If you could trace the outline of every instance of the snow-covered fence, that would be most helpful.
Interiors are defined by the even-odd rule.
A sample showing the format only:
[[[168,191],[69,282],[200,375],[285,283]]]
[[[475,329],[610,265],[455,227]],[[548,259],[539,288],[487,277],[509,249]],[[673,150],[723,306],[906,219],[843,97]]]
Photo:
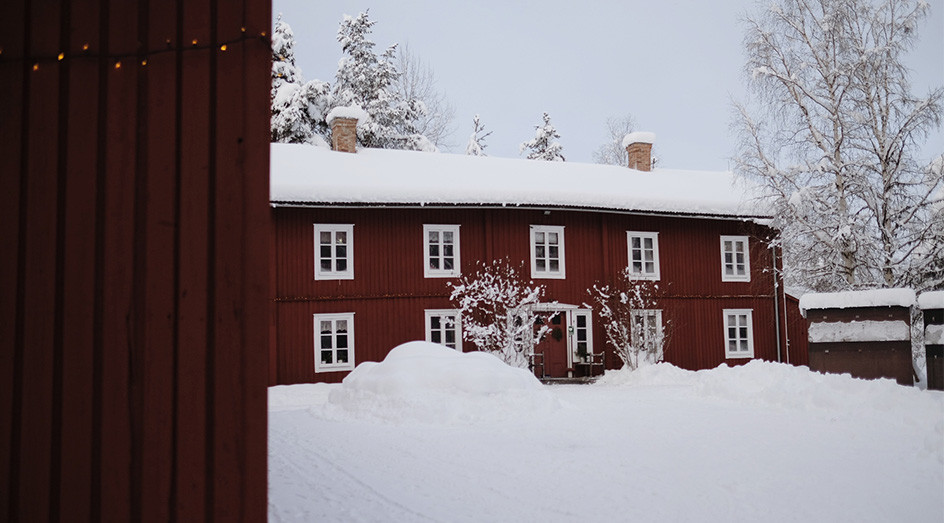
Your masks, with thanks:
[[[812,370],[835,373],[848,373],[859,378],[892,378],[904,385],[912,385],[914,381],[911,340],[911,310],[915,303],[915,292],[910,289],[875,289],[877,290],[805,294],[800,300],[800,309],[807,319],[809,327],[809,365]]]
[[[927,389],[944,390],[944,291],[923,292],[918,299],[918,306],[922,310],[925,328],[924,337],[927,371]]]

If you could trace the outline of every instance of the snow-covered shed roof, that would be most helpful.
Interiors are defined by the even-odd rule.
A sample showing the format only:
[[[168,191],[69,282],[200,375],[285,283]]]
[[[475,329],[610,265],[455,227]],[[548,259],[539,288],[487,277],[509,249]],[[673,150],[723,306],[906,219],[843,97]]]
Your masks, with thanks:
[[[923,292],[918,298],[918,305],[921,310],[937,309],[944,309],[944,291],[929,291],[927,292]]]
[[[829,293],[807,293],[800,298],[799,307],[802,312],[818,309],[840,309],[866,307],[881,307],[885,306],[910,307],[915,304],[915,293],[913,289],[899,288],[895,289],[877,289],[858,291],[849,291]]]
[[[271,144],[270,199],[273,206],[362,205],[408,205],[531,206],[631,211],[686,215],[769,219],[769,211],[756,203],[742,186],[735,184],[732,173],[657,169],[648,173],[617,166],[471,156],[394,150],[360,149],[355,154],[332,151],[326,148],[300,144]]]

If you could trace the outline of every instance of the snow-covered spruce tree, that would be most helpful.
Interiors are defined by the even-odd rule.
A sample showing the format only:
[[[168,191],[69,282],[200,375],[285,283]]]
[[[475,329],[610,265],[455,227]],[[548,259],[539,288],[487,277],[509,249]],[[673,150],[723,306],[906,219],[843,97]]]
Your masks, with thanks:
[[[290,143],[314,143],[326,145],[327,127],[324,116],[331,105],[329,85],[316,79],[305,83],[300,70],[295,64],[294,49],[295,41],[292,29],[282,18],[280,14],[276,22],[272,36],[272,80],[270,100],[271,104],[271,141]]]
[[[627,115],[620,118],[608,118],[606,122],[607,138],[607,142],[601,145],[593,154],[594,162],[599,164],[616,165],[626,167],[628,164],[628,154],[622,143],[624,137],[635,130],[635,123],[634,119],[631,115]]]
[[[918,25],[928,12],[927,3],[910,0],[777,0],[761,13],[748,19],[745,41],[754,105],[738,107],[738,123],[742,139],[736,158],[736,173],[761,184],[771,200],[783,234],[788,284],[819,291],[876,286],[913,286],[919,290],[941,285],[932,278],[935,255],[920,255],[934,250],[934,205],[943,183],[940,172],[923,168],[916,157],[919,141],[941,123],[944,89],[938,88],[921,97],[912,95],[902,55],[913,46]]]
[[[479,115],[477,113],[473,119],[473,132],[470,136],[466,149],[466,155],[479,156],[488,156],[484,153],[487,146],[484,141],[492,132],[485,132],[483,123],[481,124]]]
[[[355,17],[345,15],[340,25],[337,38],[345,55],[340,59],[335,84],[332,91],[334,107],[346,107],[356,105],[364,109],[370,117],[370,121],[358,126],[358,143],[364,147],[436,151],[435,146],[417,130],[417,123],[426,113],[425,105],[418,99],[402,99],[396,86],[400,76],[396,61],[396,45],[391,46],[378,56],[374,51],[374,44],[368,37],[375,22],[369,19],[366,11]]]
[[[563,148],[561,144],[555,140],[560,138],[559,134],[551,123],[549,115],[545,112],[543,115],[543,124],[535,127],[535,135],[533,139],[522,143],[519,148],[522,153],[526,150],[530,151],[527,156],[528,159],[533,159],[547,161],[566,161],[562,153]]]
[[[665,349],[668,343],[671,321],[663,321],[657,302],[659,287],[657,282],[630,278],[628,272],[624,270],[617,284],[595,285],[588,291],[592,300],[592,306],[602,321],[607,341],[614,349],[626,368],[634,370],[645,364],[663,362]]]
[[[473,274],[463,276],[457,284],[450,283],[452,290],[450,298],[460,310],[463,336],[474,343],[478,350],[491,352],[508,364],[520,368],[528,368],[530,354],[547,331],[547,315],[534,310],[544,294],[544,287],[525,280],[521,275],[521,270],[505,259],[487,263],[479,262],[477,271]],[[535,328],[539,318],[544,318],[539,329]]]

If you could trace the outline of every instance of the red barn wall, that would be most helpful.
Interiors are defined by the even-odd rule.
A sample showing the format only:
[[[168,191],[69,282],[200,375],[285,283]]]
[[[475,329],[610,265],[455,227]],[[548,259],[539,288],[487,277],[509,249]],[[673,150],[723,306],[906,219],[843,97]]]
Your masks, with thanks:
[[[5,1],[0,6],[0,241],[0,521],[195,521],[199,520],[262,521],[266,516],[266,319],[270,294],[267,275],[269,43],[270,7],[269,0],[160,2],[79,0],[55,2]]]
[[[741,364],[745,359],[726,360],[724,349],[723,308],[753,308],[755,357],[777,361],[771,255],[766,240],[773,231],[755,224],[731,220],[698,219],[567,210],[472,208],[429,209],[419,208],[274,208],[276,311],[272,326],[276,347],[270,384],[318,381],[339,382],[348,372],[314,373],[313,314],[355,312],[355,362],[382,360],[390,349],[403,342],[424,338],[424,309],[452,309],[447,283],[456,279],[423,278],[423,224],[460,224],[462,274],[473,273],[477,261],[504,258],[524,262],[523,273],[529,277],[529,225],[564,225],[566,280],[542,279],[535,281],[546,286],[545,300],[576,305],[591,302],[587,289],[598,283],[613,283],[628,261],[626,231],[657,231],[659,235],[663,319],[671,322],[672,336],[665,360],[687,369],[712,368],[722,363]],[[313,223],[354,224],[354,280],[314,281]],[[751,282],[721,282],[720,235],[750,235]],[[595,314],[593,337],[596,351],[607,346],[602,327]],[[608,349],[607,364],[612,369],[622,365],[617,356]],[[474,347],[466,341],[465,351]]]

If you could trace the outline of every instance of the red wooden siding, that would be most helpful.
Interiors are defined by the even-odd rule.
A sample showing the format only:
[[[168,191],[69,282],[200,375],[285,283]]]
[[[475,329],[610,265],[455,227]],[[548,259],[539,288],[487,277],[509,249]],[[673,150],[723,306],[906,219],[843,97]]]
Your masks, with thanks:
[[[0,521],[106,520],[119,521],[265,520],[266,514],[266,407],[268,284],[268,144],[269,52],[270,3],[266,0],[220,3],[210,0],[180,2],[75,0],[62,2],[7,1],[0,6],[0,246],[0,480]]]
[[[808,321],[801,315],[799,307],[799,298],[787,294],[786,301],[788,344],[783,345],[788,349],[789,354],[785,356],[785,361],[794,365],[800,365],[809,366],[809,352]]]
[[[688,369],[712,368],[722,363],[739,364],[747,360],[726,360],[722,310],[732,308],[753,309],[755,357],[776,361],[772,259],[766,241],[773,231],[755,224],[731,220],[698,219],[565,210],[486,209],[358,208],[274,208],[276,236],[275,241],[276,318],[272,325],[276,348],[270,384],[341,380],[347,372],[314,373],[312,314],[355,312],[355,362],[378,361],[395,345],[424,337],[424,309],[450,309],[448,278],[423,278],[423,224],[460,224],[462,273],[473,273],[477,261],[504,258],[524,261],[523,273],[530,277],[529,225],[557,225],[565,227],[566,280],[538,279],[547,288],[546,299],[579,306],[591,300],[587,290],[597,283],[612,283],[628,261],[626,230],[659,232],[663,320],[672,322],[673,333],[666,360]],[[354,224],[354,280],[314,281],[313,223]],[[750,237],[751,282],[721,282],[720,235],[746,235]],[[593,337],[596,351],[606,346],[602,326],[595,315]],[[621,365],[612,351],[606,360],[610,368]],[[783,316],[782,294],[778,301]],[[785,333],[781,318],[781,338]]]

